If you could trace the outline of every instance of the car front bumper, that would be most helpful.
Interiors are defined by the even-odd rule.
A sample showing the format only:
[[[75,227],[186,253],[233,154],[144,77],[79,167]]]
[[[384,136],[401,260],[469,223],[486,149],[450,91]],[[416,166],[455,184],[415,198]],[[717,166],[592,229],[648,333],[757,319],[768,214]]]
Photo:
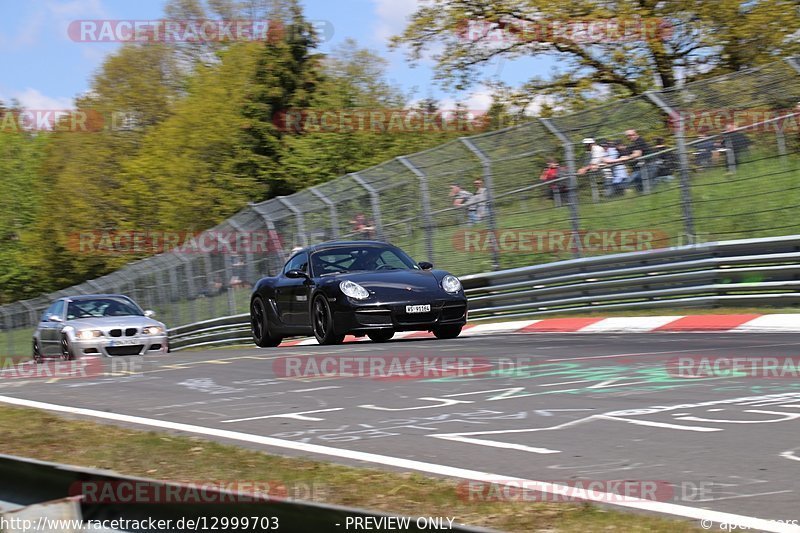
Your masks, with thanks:
[[[364,332],[382,329],[391,329],[395,331],[428,331],[436,327],[448,325],[458,326],[466,324],[467,318],[467,303],[466,299],[453,298],[422,302],[379,303],[373,304],[354,305],[350,304],[334,307],[334,314],[335,330],[340,334]],[[420,313],[406,313],[406,306],[430,304],[431,308],[430,312]]]
[[[84,340],[75,338],[70,340],[73,353],[76,357],[95,355],[107,357],[154,354],[164,354],[168,352],[169,343],[167,335],[146,336],[141,335],[133,337],[114,338],[102,337]]]

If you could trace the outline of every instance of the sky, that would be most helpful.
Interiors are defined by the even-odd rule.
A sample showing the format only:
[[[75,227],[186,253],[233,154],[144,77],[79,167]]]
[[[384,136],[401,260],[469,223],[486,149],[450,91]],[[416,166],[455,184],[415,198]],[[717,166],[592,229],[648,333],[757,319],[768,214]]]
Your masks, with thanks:
[[[0,8],[0,101],[8,102],[16,98],[25,108],[41,110],[70,108],[74,98],[89,89],[93,74],[97,72],[106,56],[120,45],[111,43],[75,42],[68,35],[69,23],[78,20],[156,20],[164,17],[164,0],[35,0],[21,1],[5,0]],[[332,34],[319,48],[324,52],[352,37],[362,47],[371,49],[388,60],[387,78],[418,99],[432,97],[440,101],[442,108],[450,108],[457,101],[465,103],[468,109],[487,109],[491,99],[489,91],[480,79],[470,90],[458,93],[445,91],[434,82],[433,61],[427,58],[413,67],[407,60],[402,50],[389,51],[387,45],[390,37],[401,32],[410,14],[414,12],[419,0],[301,0],[306,18],[332,30]],[[527,60],[512,62],[499,60],[485,67],[482,78],[490,78],[517,85],[530,77],[532,68],[543,68],[542,64]]]

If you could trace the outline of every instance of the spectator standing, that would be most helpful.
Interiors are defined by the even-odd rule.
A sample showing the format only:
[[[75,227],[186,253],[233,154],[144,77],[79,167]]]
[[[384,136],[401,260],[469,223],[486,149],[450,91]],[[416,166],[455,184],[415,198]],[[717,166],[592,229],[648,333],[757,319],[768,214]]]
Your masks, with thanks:
[[[607,165],[611,165],[610,169],[611,175],[610,180],[606,180],[605,193],[607,197],[620,194],[624,191],[625,185],[628,180],[628,173],[626,165],[622,162],[624,157],[620,152],[620,147],[624,150],[624,145],[619,141],[605,141],[604,146],[606,151],[606,155],[601,162]]]
[[[674,174],[677,167],[677,159],[674,151],[665,145],[664,138],[660,137],[656,139],[656,144],[653,148],[654,153],[659,154],[655,156],[656,175],[655,173],[656,181],[672,181],[674,178]]]
[[[634,170],[630,178],[630,184],[634,185],[638,191],[643,191],[643,178],[652,179],[655,175],[655,167],[652,160],[646,159],[642,159],[651,153],[650,145],[636,132],[636,130],[626,130],[625,134],[629,142],[628,147],[630,154],[624,157],[626,161],[634,161]]]
[[[481,178],[477,178],[474,182],[476,190],[468,200],[463,204],[467,207],[468,221],[470,225],[477,223],[484,219],[488,212],[488,194]]]
[[[751,144],[750,140],[745,134],[737,130],[734,123],[728,123],[722,138],[721,147],[732,152],[734,161],[736,166],[740,165],[748,151]]]
[[[374,227],[372,223],[368,221],[363,213],[359,213],[353,218],[355,219],[349,221],[353,228],[353,229],[358,236],[363,239],[373,239],[375,235],[374,232]]]
[[[547,165],[541,173],[539,178],[542,183],[550,183],[546,191],[547,196],[558,204],[563,197],[562,195],[566,194],[567,190],[566,186],[562,183],[555,182],[560,176],[560,168],[556,159],[551,157],[547,160]]]
[[[451,184],[451,188],[449,196],[452,200],[453,207],[465,207],[468,201],[472,200],[473,194],[468,191],[462,189],[458,182],[454,182]],[[469,216],[469,211],[468,209],[466,222],[471,223]]]

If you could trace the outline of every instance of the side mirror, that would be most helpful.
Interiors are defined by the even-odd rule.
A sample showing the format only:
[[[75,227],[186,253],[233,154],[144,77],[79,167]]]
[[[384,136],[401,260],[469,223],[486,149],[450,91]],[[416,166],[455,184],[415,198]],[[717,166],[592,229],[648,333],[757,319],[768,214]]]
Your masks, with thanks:
[[[288,271],[287,271],[285,275],[288,278],[295,279],[308,278],[307,274],[301,270],[297,269],[293,269]]]
[[[155,316],[157,314],[152,310],[146,310],[144,311],[144,315],[146,318],[150,318]]]
[[[62,322],[62,320],[60,316],[55,314],[51,314],[47,316],[47,320],[51,322]]]
[[[423,270],[429,270],[433,269],[433,264],[429,262],[423,261],[418,263],[419,267]]]

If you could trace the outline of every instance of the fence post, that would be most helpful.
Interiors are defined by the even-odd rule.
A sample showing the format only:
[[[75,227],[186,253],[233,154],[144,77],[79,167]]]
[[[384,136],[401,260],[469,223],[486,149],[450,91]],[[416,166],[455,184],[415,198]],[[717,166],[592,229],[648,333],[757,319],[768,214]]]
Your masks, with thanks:
[[[284,196],[277,196],[275,199],[289,209],[296,218],[297,232],[300,238],[300,242],[293,241],[293,247],[297,246],[301,246],[303,247],[308,246],[308,240],[305,228],[305,223],[302,211],[300,210]]]
[[[187,301],[189,305],[189,323],[197,322],[196,307],[196,303],[197,295],[195,290],[194,281],[193,268],[190,259],[185,258],[182,254],[175,254],[184,264],[184,268],[186,273],[186,281],[188,290]]]
[[[281,238],[276,229],[273,219],[261,211],[258,204],[250,204],[250,207],[263,221],[268,230],[271,240],[273,236],[276,244],[276,251],[281,264],[275,269],[276,273],[283,265],[287,259]]]
[[[381,213],[379,195],[376,189],[373,187],[356,173],[349,174],[354,181],[355,181],[365,189],[370,196],[372,209],[376,231],[379,240],[385,240],[384,238]]]
[[[492,254],[493,270],[498,270],[500,266],[499,253],[497,242],[497,233],[495,209],[493,198],[493,183],[492,176],[491,159],[485,154],[466,137],[462,137],[460,140],[472,153],[476,155],[481,162],[483,167],[483,180],[487,192],[488,222],[489,231],[495,238],[491,239],[492,245]]]
[[[573,145],[566,135],[555,127],[548,119],[540,118],[540,122],[554,135],[560,140],[564,148],[567,165],[569,182],[568,200],[570,208],[570,215],[572,227],[573,240],[576,244],[576,248],[572,255],[577,258],[582,257],[582,242],[580,236],[580,218],[578,208],[578,196],[577,192],[578,188],[574,149]]]
[[[4,308],[0,307],[0,311],[4,316],[4,323],[7,346],[7,356],[14,356],[13,336],[11,332],[12,330],[11,315]]]
[[[335,203],[315,187],[311,187],[310,191],[329,207],[332,232],[331,238],[336,241],[339,237],[338,215]]]
[[[396,159],[417,176],[419,180],[423,212],[423,216],[427,258],[429,262],[434,263],[433,240],[433,224],[431,216],[431,211],[428,181],[426,174],[413,164],[404,156],[401,156]]]
[[[204,293],[206,297],[205,299],[210,317],[215,316],[215,296],[218,294],[212,292],[214,285],[216,273],[214,271],[210,253],[204,253],[202,257],[205,270],[205,284]],[[224,273],[226,277],[221,280],[223,288],[226,284],[227,272]],[[215,246],[219,246],[218,240]],[[201,320],[206,318],[204,316]],[[223,256],[223,262],[225,262]],[[216,232],[214,234],[216,237]]]
[[[678,153],[681,172],[681,177],[680,181],[682,202],[684,223],[684,230],[691,243],[694,243],[696,235],[694,225],[690,185],[689,166],[689,160],[685,141],[684,130],[684,119],[682,114],[674,110],[663,101],[658,94],[651,92],[646,92],[645,95],[658,107],[667,114],[668,114],[677,126],[677,130],[675,132],[676,146]]]

